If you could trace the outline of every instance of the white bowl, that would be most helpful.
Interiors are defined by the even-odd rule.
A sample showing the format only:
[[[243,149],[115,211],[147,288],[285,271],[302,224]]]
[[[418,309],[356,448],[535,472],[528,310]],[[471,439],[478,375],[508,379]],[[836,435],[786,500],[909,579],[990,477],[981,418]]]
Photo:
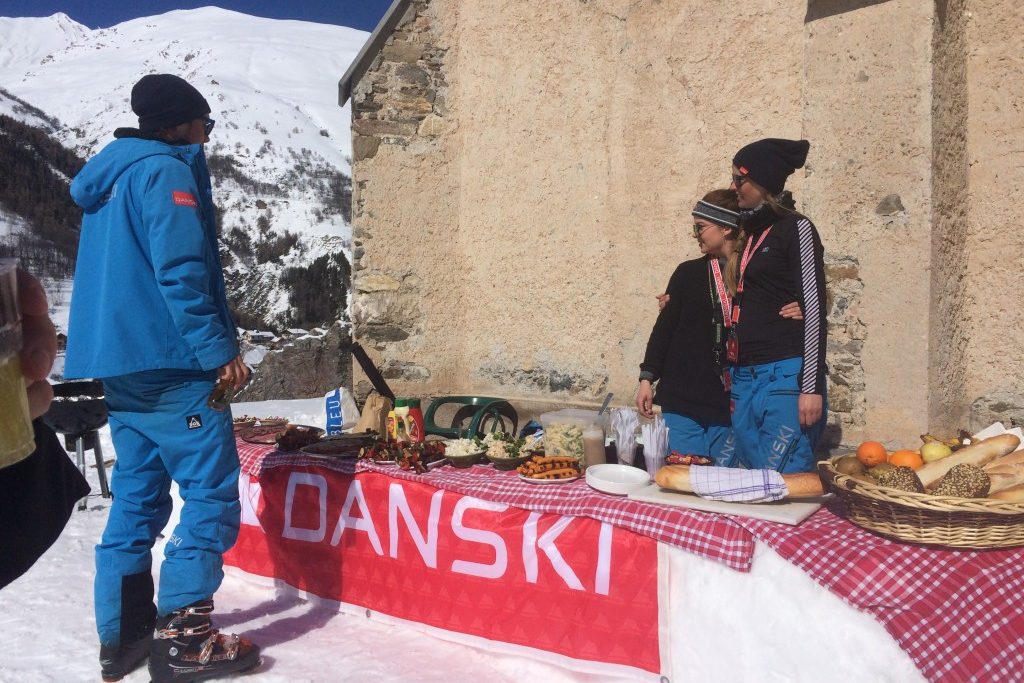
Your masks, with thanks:
[[[632,466],[617,464],[598,464],[586,468],[585,478],[588,485],[597,490],[614,495],[624,495],[644,488],[651,482],[651,477],[646,471]]]

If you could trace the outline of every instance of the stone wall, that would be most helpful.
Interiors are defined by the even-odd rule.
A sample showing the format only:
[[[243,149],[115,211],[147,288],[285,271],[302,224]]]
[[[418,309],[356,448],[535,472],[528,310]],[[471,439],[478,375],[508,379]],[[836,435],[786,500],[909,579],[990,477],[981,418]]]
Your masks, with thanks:
[[[353,95],[355,284],[354,329],[399,394],[477,393],[504,396],[520,404],[595,404],[610,390],[621,404],[631,404],[640,360],[657,311],[654,299],[678,262],[699,255],[688,230],[692,202],[707,190],[728,184],[730,156],[740,145],[763,136],[811,139],[809,165],[790,179],[800,207],[819,227],[828,255],[831,442],[855,443],[870,436],[895,443],[909,441],[931,426],[960,426],[975,399],[995,389],[1021,391],[1024,307],[1003,296],[1001,310],[1016,327],[993,324],[985,306],[1001,283],[1004,294],[1017,266],[994,251],[1001,244],[1019,248],[1019,202],[984,201],[974,182],[1019,177],[1020,104],[1024,80],[1017,61],[999,58],[1000,40],[1019,45],[1012,22],[991,28],[1001,13],[1020,11],[1004,0],[747,1],[727,7],[699,2],[641,3],[625,0],[480,1],[416,0]],[[1017,374],[1002,378],[986,356],[1000,338],[1017,342],[1006,358]],[[992,220],[997,231],[987,235],[980,222]]]
[[[412,383],[424,390],[451,391],[459,356],[456,340],[450,331],[456,324],[462,290],[458,273],[462,259],[451,251],[451,235],[457,223],[455,209],[458,192],[450,161],[456,154],[457,139],[452,135],[447,99],[448,86],[444,68],[448,50],[445,36],[435,29],[433,17],[438,3],[416,0],[352,94],[354,295],[352,310],[354,334],[380,366],[386,379],[397,387]],[[357,395],[365,395],[370,386],[358,369],[355,374]]]

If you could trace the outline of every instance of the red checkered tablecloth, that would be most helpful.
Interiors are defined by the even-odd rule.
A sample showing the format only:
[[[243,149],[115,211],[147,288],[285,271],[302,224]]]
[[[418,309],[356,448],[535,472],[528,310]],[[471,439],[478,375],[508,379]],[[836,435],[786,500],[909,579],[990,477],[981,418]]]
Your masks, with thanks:
[[[1018,597],[1024,590],[1024,549],[961,551],[934,549],[893,542],[865,531],[823,508],[797,527],[741,517],[733,517],[629,500],[596,492],[581,480],[556,486],[539,486],[519,480],[515,472],[499,472],[485,465],[461,470],[445,467],[421,475],[386,466],[349,460],[331,460],[277,452],[270,448],[238,442],[243,471],[259,476],[261,468],[283,466],[319,466],[350,473],[369,470],[539,512],[592,517],[727,564],[738,571],[749,571],[755,537],[858,610],[869,613],[882,624],[931,682],[1024,680],[1024,604]]]
[[[852,606],[875,617],[909,655],[928,680],[944,682],[1024,680],[1024,603],[1020,598],[1024,589],[1024,549],[961,551],[935,549],[893,542],[867,532],[823,508],[797,528],[743,517],[735,520],[774,550]]]
[[[390,466],[349,459],[316,458],[300,454],[280,453],[269,447],[237,442],[243,471],[258,476],[262,469],[281,466],[317,466],[348,473],[359,471],[377,471],[393,477],[415,481],[458,493],[542,513],[590,517],[721,562],[740,571],[750,571],[754,542],[752,534],[728,517],[707,514],[683,508],[641,502],[601,493],[587,486],[582,479],[557,485],[536,485],[521,480],[515,471],[503,472],[488,466],[476,466],[466,469],[443,467],[419,474]]]

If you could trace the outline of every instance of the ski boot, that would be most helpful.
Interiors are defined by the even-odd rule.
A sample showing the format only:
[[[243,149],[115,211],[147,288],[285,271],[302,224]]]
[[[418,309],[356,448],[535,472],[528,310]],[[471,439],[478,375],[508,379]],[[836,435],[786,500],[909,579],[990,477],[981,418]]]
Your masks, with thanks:
[[[211,624],[213,600],[204,600],[180,609],[157,619],[157,632],[149,653],[149,672],[153,683],[190,683],[247,671],[256,668],[261,662],[259,648],[247,639],[234,635],[220,634]]]
[[[99,656],[102,680],[106,683],[118,681],[142,665],[148,656],[152,645],[154,628],[157,612],[152,600],[153,596],[153,586],[152,575],[147,571],[123,577],[121,590],[120,643],[114,644],[101,644]]]
[[[141,666],[148,656],[153,642],[153,636],[151,631],[150,633],[127,645],[101,645],[100,651],[101,678],[106,683],[114,683]]]

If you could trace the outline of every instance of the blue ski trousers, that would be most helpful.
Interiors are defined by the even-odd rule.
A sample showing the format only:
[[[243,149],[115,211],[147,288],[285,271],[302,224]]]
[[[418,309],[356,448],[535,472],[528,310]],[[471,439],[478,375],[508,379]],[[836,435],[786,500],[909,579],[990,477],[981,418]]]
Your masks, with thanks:
[[[669,430],[669,444],[670,450],[683,454],[701,455],[713,458],[717,466],[730,466],[735,449],[732,427],[707,424],[681,414],[664,412],[663,418]]]
[[[156,611],[161,616],[198,601],[213,597],[223,578],[222,555],[234,544],[239,530],[240,510],[238,486],[239,461],[234,439],[230,411],[216,412],[205,405],[217,377],[213,371],[155,370],[103,379],[113,442],[117,457],[111,480],[113,500],[101,542],[96,548],[95,608],[98,633],[102,644],[121,644],[152,628],[153,595],[151,550],[159,533],[165,528],[172,510],[171,481],[177,483],[183,503],[178,523],[167,540],[159,580]]]
[[[823,403],[822,418],[813,426],[807,429],[800,426],[798,404],[799,393],[798,378],[802,365],[802,358],[795,357],[760,365],[734,367],[732,373],[732,424],[735,437],[736,452],[731,466],[753,469],[771,469],[786,473],[814,471],[816,461],[813,450],[824,428],[827,409],[827,398]]]

